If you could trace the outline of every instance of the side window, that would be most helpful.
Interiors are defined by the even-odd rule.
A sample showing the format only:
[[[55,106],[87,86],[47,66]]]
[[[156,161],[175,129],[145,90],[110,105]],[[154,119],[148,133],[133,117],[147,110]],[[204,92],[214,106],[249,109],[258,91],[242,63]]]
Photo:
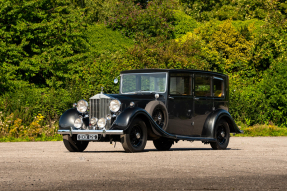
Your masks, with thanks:
[[[211,77],[207,76],[205,76],[195,75],[195,96],[204,97],[211,97]]]
[[[216,78],[216,76],[213,80],[213,93],[214,97],[224,97],[224,83],[223,79],[219,78]]]
[[[191,74],[185,73],[181,73],[183,74],[170,74],[170,84],[169,93],[172,95],[192,95],[192,78]]]

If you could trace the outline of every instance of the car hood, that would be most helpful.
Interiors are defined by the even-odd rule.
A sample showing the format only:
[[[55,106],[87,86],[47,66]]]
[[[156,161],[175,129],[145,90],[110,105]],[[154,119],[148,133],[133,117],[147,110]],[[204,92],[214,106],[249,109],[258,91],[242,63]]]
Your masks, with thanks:
[[[147,103],[148,103],[151,101],[156,100],[155,98],[155,94],[153,93],[144,93],[140,94],[102,94],[98,94],[90,98],[91,99],[98,99],[105,98],[116,99],[120,101],[121,103],[121,110],[125,109],[125,108],[129,107],[130,103],[133,102],[134,102],[136,107],[145,108]],[[165,103],[163,94],[162,96],[161,94],[157,100],[163,101]]]

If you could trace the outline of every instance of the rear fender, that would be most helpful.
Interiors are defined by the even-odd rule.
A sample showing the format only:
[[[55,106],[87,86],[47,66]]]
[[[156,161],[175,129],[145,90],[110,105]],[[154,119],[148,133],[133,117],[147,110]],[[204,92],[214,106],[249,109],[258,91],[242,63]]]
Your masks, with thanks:
[[[202,133],[202,137],[204,137],[215,138],[214,131],[216,123],[221,119],[224,119],[228,124],[230,129],[230,133],[242,133],[238,127],[228,111],[222,109],[218,109],[210,114],[205,122]]]

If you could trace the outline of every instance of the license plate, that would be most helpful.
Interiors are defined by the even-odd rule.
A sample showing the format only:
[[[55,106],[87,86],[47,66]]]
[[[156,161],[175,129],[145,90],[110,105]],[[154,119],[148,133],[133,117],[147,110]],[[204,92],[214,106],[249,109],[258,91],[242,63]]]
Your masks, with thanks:
[[[89,141],[98,140],[98,134],[78,134],[77,136],[77,140],[83,140],[81,141],[85,140]]]

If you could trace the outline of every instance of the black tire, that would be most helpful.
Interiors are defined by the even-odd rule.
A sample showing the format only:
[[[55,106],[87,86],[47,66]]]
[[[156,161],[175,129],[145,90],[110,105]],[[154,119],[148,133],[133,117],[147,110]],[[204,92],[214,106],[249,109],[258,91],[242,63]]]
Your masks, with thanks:
[[[63,135],[63,141],[65,146],[68,151],[73,152],[83,152],[87,147],[89,143],[89,141],[77,141],[77,137],[78,136],[74,135],[72,137],[69,135]]]
[[[153,143],[156,149],[160,151],[165,151],[169,150],[174,143],[174,141],[167,139],[163,138],[159,138],[161,139],[153,140]]]
[[[215,134],[216,142],[211,142],[210,144],[213,149],[218,150],[223,150],[227,148],[229,142],[230,136],[230,131],[228,123],[224,120],[219,120],[216,124],[215,130]]]
[[[164,130],[166,130],[168,125],[168,113],[167,109],[163,103],[159,101],[153,101],[149,102],[145,108],[145,109],[159,126]]]
[[[126,133],[127,134],[121,135],[121,142],[123,147],[126,152],[139,152],[143,151],[146,145],[147,139],[147,130],[145,122],[144,122],[139,118],[137,118],[133,120],[128,129]]]

